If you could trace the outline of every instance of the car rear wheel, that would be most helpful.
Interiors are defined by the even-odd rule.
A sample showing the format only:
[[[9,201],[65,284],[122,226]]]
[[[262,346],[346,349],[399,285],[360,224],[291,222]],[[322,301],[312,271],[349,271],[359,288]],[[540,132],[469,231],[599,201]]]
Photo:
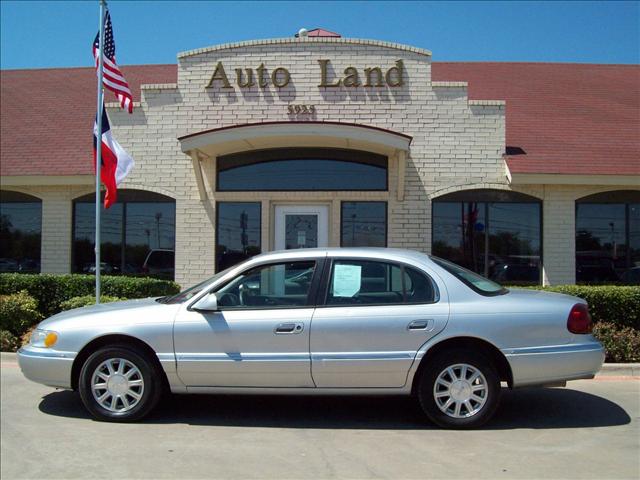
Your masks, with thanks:
[[[103,348],[95,352],[86,360],[80,373],[79,386],[79,392],[83,403],[87,409],[95,418],[105,421],[125,422],[138,420],[144,417],[155,407],[159,400],[162,392],[162,386],[159,373],[154,365],[146,356],[135,351],[132,347],[114,346]]]
[[[447,428],[474,428],[482,425],[492,417],[498,407],[500,392],[500,381],[493,365],[486,357],[480,354],[463,350],[444,351],[431,360],[422,374],[418,390],[418,397],[421,407],[428,418],[438,425]]]

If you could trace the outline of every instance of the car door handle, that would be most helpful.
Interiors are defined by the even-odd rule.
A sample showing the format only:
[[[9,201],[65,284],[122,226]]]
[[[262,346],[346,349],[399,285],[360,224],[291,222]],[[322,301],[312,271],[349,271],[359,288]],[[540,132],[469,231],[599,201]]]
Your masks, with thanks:
[[[298,334],[302,332],[304,328],[304,324],[301,322],[293,322],[289,323],[283,323],[278,325],[274,330],[274,334]]]
[[[433,319],[424,319],[422,320],[415,320],[409,323],[407,327],[408,330],[426,330],[428,331],[433,329],[433,323],[434,323]]]

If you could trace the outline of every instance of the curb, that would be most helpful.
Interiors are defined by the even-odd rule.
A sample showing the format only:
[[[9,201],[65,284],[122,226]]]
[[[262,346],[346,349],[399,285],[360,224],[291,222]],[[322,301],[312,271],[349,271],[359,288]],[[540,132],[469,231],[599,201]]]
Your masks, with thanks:
[[[16,353],[10,352],[0,352],[0,358],[2,361],[17,362]]]
[[[640,376],[640,363],[605,363],[600,371],[597,375],[600,376]]]
[[[640,363],[604,363],[601,369],[596,376],[640,376]],[[0,358],[2,361],[17,362],[16,354],[12,352],[0,352]]]

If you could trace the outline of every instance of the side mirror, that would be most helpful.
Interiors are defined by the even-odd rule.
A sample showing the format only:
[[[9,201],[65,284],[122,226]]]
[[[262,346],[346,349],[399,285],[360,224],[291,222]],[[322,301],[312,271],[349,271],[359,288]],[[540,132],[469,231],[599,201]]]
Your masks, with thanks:
[[[192,307],[193,310],[204,312],[211,312],[218,311],[218,303],[217,298],[215,293],[211,293],[198,300]]]

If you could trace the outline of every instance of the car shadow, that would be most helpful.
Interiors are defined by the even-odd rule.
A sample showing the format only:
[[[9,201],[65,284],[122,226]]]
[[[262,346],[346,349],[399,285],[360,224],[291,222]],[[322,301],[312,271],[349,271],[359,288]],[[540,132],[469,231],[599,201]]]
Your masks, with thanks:
[[[437,428],[425,420],[415,400],[408,397],[318,396],[175,395],[165,398],[155,411],[142,422],[156,424],[188,424],[192,425],[276,428],[403,430],[426,430]],[[564,388],[533,388],[513,390],[503,389],[501,404],[493,420],[482,428],[486,430],[578,428],[606,427],[627,424],[632,420],[623,408],[611,401],[593,394]],[[44,396],[39,406],[40,411],[48,415],[85,419],[92,419],[82,405],[78,394],[70,391],[59,391]]]

